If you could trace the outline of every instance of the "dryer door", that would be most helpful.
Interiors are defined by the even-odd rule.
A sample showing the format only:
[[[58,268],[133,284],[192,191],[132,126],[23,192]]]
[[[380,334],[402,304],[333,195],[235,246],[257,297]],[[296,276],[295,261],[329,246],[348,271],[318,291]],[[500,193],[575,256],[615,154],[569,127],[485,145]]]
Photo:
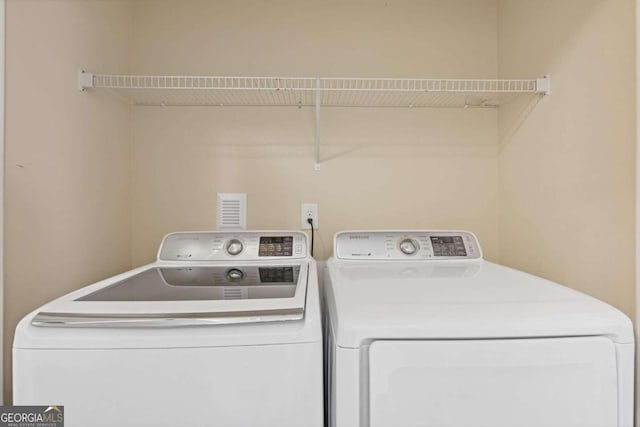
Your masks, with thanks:
[[[565,427],[597,427],[618,426],[616,356],[614,343],[604,337],[579,337],[573,338],[437,341],[374,341],[369,348],[369,419],[371,427]]]

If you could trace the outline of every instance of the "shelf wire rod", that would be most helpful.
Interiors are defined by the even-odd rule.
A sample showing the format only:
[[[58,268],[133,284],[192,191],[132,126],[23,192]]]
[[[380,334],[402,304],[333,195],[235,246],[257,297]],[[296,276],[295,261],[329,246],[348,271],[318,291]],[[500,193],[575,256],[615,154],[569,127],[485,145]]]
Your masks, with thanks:
[[[315,140],[315,164],[314,166],[315,170],[319,170],[320,166],[320,118],[321,98],[322,94],[321,89],[321,82],[319,78],[316,80],[315,105],[315,118],[316,126],[315,133],[316,131]]]
[[[336,83],[328,80],[328,81],[323,82],[322,87],[326,91],[323,91],[323,95],[322,104],[330,106],[335,105],[339,106],[341,103],[341,96],[340,92],[336,92],[329,89],[334,88]]]
[[[371,92],[368,99],[372,99],[371,103],[375,106],[383,106],[387,105],[391,102],[393,101],[389,96],[389,92],[380,91],[378,92]],[[367,102],[366,98],[364,101]]]
[[[418,103],[420,107],[432,107],[438,104],[436,104],[437,100],[441,98],[441,93],[435,92],[426,92],[420,96],[417,102]],[[443,107],[447,107],[445,106],[443,105]]]
[[[288,83],[288,88],[285,93],[286,105],[289,106],[295,106],[296,104],[296,94],[298,90],[295,86],[297,85],[292,82],[291,81],[289,85]]]
[[[253,93],[245,88],[243,88],[237,92],[239,96],[235,97],[234,102],[235,105],[255,105],[255,101],[252,100],[252,96],[250,95]],[[241,83],[240,86],[242,85]]]
[[[366,103],[368,99],[372,99],[371,95],[375,94],[375,92],[370,92],[365,89],[362,89],[362,90],[354,92],[353,95],[354,95],[353,100],[353,105],[356,106],[366,105]]]
[[[297,98],[298,102],[299,101],[301,105],[300,106],[302,107],[308,105],[307,100],[307,96],[308,92],[306,90],[302,90],[298,93]]]
[[[264,94],[263,85],[260,84],[260,79],[248,79],[245,83],[246,91],[243,91],[250,100],[248,101],[249,105],[270,105]]]
[[[390,96],[390,101],[385,103],[384,107],[391,107],[408,108],[410,105],[412,96],[411,92],[402,92],[396,97]],[[388,93],[385,95],[388,96]]]
[[[349,106],[356,105],[359,94],[358,92],[348,91],[344,91],[346,92],[337,92],[338,96],[342,95],[341,97],[340,106]],[[336,92],[331,92],[333,93],[335,97]]]
[[[296,105],[300,108],[304,107],[306,105],[306,101],[305,96],[306,98],[306,92],[302,90],[296,94],[295,99]]]
[[[364,98],[366,98],[366,92],[362,91],[353,91],[355,92],[350,92],[350,95],[347,102],[349,107],[350,106],[358,106],[362,104]]]
[[[398,97],[394,96],[392,92],[384,92],[385,99],[385,106],[402,107],[408,107],[409,103],[408,99],[411,97],[411,94],[407,92],[398,93]]]
[[[292,95],[293,91],[294,90],[288,89],[290,90],[286,90],[283,95],[284,95],[285,101],[285,105],[295,105],[295,102],[292,101],[293,99]]]
[[[359,102],[359,101],[362,97],[363,96],[361,92],[355,91],[351,91],[353,92],[349,92],[345,93],[345,106],[357,106]]]
[[[287,105],[289,102],[289,85],[287,80],[285,79],[280,81],[280,86],[279,91],[282,101],[281,105]]]
[[[366,97],[366,92],[355,90],[357,91],[350,92],[349,94],[348,101],[348,105],[351,106],[356,106],[361,105],[363,98]]]
[[[192,91],[187,91],[185,96],[187,97],[189,106],[190,105],[195,105],[197,104]],[[170,100],[169,103],[172,104],[173,104],[173,100]],[[186,81],[185,82],[186,84]]]
[[[269,105],[271,99],[267,96],[268,92],[264,87],[264,84],[261,83],[260,79],[252,80],[248,92],[251,96],[252,101],[252,105]]]
[[[361,92],[358,91],[358,86],[356,82],[354,81],[348,81],[347,84],[348,91],[345,92],[346,101],[346,105],[356,104],[357,103],[357,99],[362,96]]]
[[[378,101],[379,97],[379,93],[375,92],[371,92],[366,90],[362,90],[362,91],[354,93],[353,106],[370,105],[375,105]]]
[[[277,88],[278,82],[277,84],[277,79],[264,79],[265,94],[272,105],[278,105],[279,102]]]
[[[231,105],[233,105],[233,99],[231,95],[231,92],[226,90],[221,90],[223,91],[219,91],[219,93],[218,97],[214,98],[215,101],[218,106]]]
[[[242,89],[238,91],[238,96],[233,96],[234,105],[255,105],[255,102],[252,96],[252,92],[245,89]]]
[[[258,90],[252,89],[247,92],[247,96],[251,99],[250,101],[251,105],[264,105],[260,92],[262,91]]]
[[[385,106],[389,102],[388,99],[387,93],[383,91],[377,92],[371,92],[365,93],[362,99],[362,104],[366,105],[370,103],[376,107]]]
[[[255,83],[258,88],[257,93],[257,101],[263,105],[269,105],[270,100],[267,95],[265,90],[264,89],[265,84],[261,84],[262,79],[258,79]]]
[[[198,105],[204,106],[207,105],[220,105],[220,98],[219,100],[221,94],[216,94],[214,91],[213,93],[205,90],[195,92],[197,95]]]
[[[192,105],[197,105],[197,104],[192,91],[185,91],[185,96],[187,100],[187,105],[194,106]],[[176,98],[177,97],[173,95],[177,93],[173,92],[167,97],[166,101],[167,105],[172,106],[177,102]]]
[[[409,108],[412,108],[416,106],[416,100],[420,94],[417,92],[409,96],[408,100],[407,105]]]
[[[200,91],[195,92],[196,98],[199,106],[204,106],[206,105],[211,101],[208,94],[209,93],[203,90],[198,90]]]
[[[352,96],[352,92],[344,90],[339,90],[336,92],[332,92],[333,96],[337,93],[338,105],[343,106],[348,105],[350,101]],[[342,82],[343,87],[344,86],[346,82]],[[345,86],[349,87],[348,84]]]
[[[340,83],[335,81],[325,80],[322,85],[324,90],[323,95],[323,105],[334,106],[340,106],[342,103],[343,93],[331,89],[338,87]]]
[[[221,96],[220,98],[222,106],[232,106],[239,105],[243,103],[242,99],[243,95],[242,91],[239,90],[229,89],[226,88],[220,91]],[[231,87],[235,86],[235,81],[231,83]]]
[[[220,90],[218,91],[214,91],[206,95],[205,96],[206,102],[212,105],[219,106],[232,105],[232,101],[229,94],[227,90]]]
[[[293,90],[288,90],[286,96],[287,94],[287,105],[296,105],[295,99],[294,92]]]
[[[331,91],[321,91],[321,106],[340,106],[341,102],[339,98],[339,93]]]
[[[276,100],[276,104],[279,105],[283,105],[285,104],[284,95],[282,88],[281,89],[280,85],[278,81],[278,85],[275,86],[278,88],[274,89],[274,91]]]

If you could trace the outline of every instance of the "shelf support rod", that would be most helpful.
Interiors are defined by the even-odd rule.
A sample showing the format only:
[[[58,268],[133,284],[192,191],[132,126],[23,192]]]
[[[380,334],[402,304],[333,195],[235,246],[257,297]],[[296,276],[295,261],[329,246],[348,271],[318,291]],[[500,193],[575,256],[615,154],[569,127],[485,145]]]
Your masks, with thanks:
[[[314,167],[315,171],[320,170],[320,116],[321,98],[320,79],[316,79],[315,104],[315,163]]]

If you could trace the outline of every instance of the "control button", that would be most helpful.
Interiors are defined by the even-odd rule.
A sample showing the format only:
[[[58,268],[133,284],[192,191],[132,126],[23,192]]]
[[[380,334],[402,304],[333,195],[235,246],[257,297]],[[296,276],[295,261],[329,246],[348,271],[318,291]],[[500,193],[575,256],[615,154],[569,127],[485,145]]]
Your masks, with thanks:
[[[227,273],[227,279],[232,282],[236,282],[240,281],[244,278],[244,274],[241,270],[237,269],[230,269]]]
[[[243,250],[244,249],[243,244],[240,240],[236,239],[232,239],[227,242],[226,246],[226,250],[228,254],[234,256],[240,254]]]
[[[418,246],[417,242],[411,239],[407,238],[407,239],[402,240],[399,245],[400,251],[407,255],[413,255],[417,252],[418,248]]]

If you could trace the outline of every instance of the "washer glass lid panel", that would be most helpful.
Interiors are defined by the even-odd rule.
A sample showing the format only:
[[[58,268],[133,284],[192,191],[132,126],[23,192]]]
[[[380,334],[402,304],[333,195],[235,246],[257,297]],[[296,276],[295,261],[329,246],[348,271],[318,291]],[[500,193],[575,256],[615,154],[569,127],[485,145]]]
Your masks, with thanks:
[[[75,300],[76,301],[196,301],[210,300],[294,298],[301,266],[285,266],[252,266],[232,267],[210,266],[196,267],[155,267]]]

